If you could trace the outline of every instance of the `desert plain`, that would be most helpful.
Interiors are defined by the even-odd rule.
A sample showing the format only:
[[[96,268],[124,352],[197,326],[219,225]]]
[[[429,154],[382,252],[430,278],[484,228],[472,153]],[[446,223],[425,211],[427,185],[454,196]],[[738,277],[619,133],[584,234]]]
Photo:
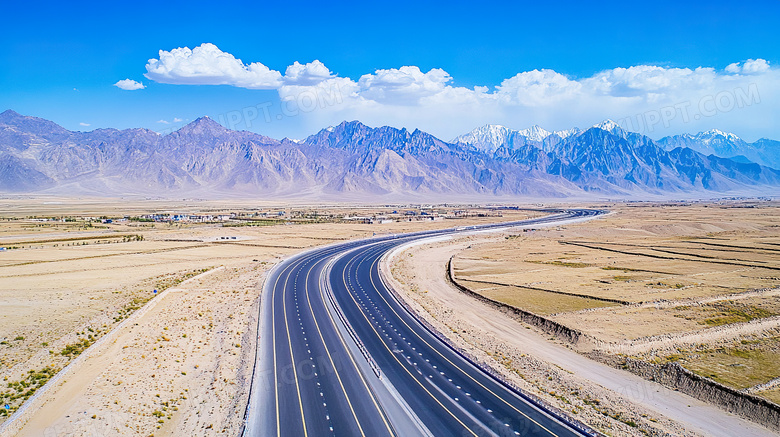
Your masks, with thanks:
[[[255,355],[258,313],[265,273],[286,257],[316,246],[378,235],[523,219],[544,214],[532,205],[513,206],[455,205],[301,205],[260,202],[180,200],[11,197],[0,199],[0,424],[18,411],[16,420],[0,430],[7,436],[119,435],[136,436],[191,435],[235,435],[241,430]],[[603,203],[577,206],[607,208],[613,214],[588,222],[469,235],[405,248],[384,264],[401,297],[453,341],[538,398],[609,435],[703,435],[700,428],[684,423],[685,418],[642,407],[643,399],[611,389],[561,368],[554,359],[563,349],[582,357],[596,353],[660,363],[676,362],[699,375],[780,403],[780,204],[755,199],[689,203]],[[588,341],[573,345],[483,305],[445,281],[448,267],[455,282],[491,300],[541,316],[586,334]],[[531,332],[554,349],[520,347],[517,340]],[[714,414],[699,402],[689,407]]]

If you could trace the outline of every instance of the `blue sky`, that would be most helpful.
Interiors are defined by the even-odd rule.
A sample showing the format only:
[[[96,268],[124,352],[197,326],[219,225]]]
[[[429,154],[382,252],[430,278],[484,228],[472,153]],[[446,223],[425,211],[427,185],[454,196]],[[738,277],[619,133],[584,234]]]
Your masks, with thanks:
[[[61,2],[31,6],[5,5],[3,35],[6,50],[0,51],[0,108],[50,119],[74,131],[103,127],[144,127],[159,131],[174,129],[201,115],[208,115],[233,128],[253,130],[273,137],[302,137],[345,119],[427,130],[446,139],[488,122],[521,129],[537,123],[550,130],[589,125],[609,117],[655,138],[671,133],[692,132],[718,127],[752,140],[761,137],[780,138],[776,114],[780,111],[777,67],[780,63],[780,1],[700,2],[620,2],[599,3],[489,2],[385,3],[359,2],[327,6],[317,2],[256,2],[227,6],[214,2],[136,2],[110,6],[96,2],[74,6]],[[173,64],[161,66],[155,75],[148,72],[148,61],[179,48],[195,49],[205,43],[216,49],[193,56],[180,53]],[[281,79],[259,86],[239,69],[259,62]],[[309,64],[298,79],[291,80],[286,68],[294,63]],[[144,89],[125,90],[113,85],[124,78],[139,82]],[[236,64],[226,69],[215,60],[232,58]],[[281,98],[293,103],[283,109]],[[321,99],[311,106],[306,98]]]

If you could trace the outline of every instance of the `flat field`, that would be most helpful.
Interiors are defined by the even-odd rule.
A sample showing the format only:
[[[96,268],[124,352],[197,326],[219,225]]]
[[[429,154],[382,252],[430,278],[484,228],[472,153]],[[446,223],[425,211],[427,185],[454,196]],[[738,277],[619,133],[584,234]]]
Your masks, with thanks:
[[[678,361],[692,371],[738,389],[747,389],[780,377],[777,330],[780,324],[780,207],[772,203],[725,202],[720,204],[614,205],[612,215],[586,223],[554,229],[527,230],[475,243],[452,257],[454,276],[459,283],[491,299],[538,314],[592,336],[600,348],[657,362]],[[767,399],[776,399],[776,392],[767,392]]]

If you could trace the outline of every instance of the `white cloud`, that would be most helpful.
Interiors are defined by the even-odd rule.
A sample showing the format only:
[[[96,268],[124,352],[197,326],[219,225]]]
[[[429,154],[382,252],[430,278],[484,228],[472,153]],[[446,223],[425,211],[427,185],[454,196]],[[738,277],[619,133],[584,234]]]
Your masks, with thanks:
[[[79,125],[84,127],[88,127],[92,125],[91,124],[83,122],[80,122]]]
[[[315,85],[333,77],[333,75],[329,69],[321,62],[318,60],[313,61],[313,62],[305,64],[301,64],[295,60],[294,64],[287,67],[284,77],[284,83],[290,85]]]
[[[191,50],[187,47],[174,49],[170,51],[159,50],[159,59],[150,59],[146,66],[146,77],[157,82],[173,84],[208,85],[229,85],[252,89],[276,89],[282,84],[281,75],[278,71],[272,70],[258,62],[246,65],[231,54],[222,51],[213,44],[205,43]]]
[[[173,120],[174,123],[178,123],[183,121],[183,119],[175,117]]]
[[[544,69],[520,73],[513,77],[505,80],[497,88],[496,94],[505,104],[519,104],[525,106],[544,106],[577,97],[581,93],[582,84],[552,70]]]
[[[644,96],[650,94],[662,94],[672,92],[677,89],[692,89],[712,81],[715,75],[714,70],[701,68],[694,70],[683,68],[669,68],[647,65],[640,65],[627,68],[617,68],[601,72],[588,79],[582,81],[583,85],[590,88],[595,93],[617,97],[629,97]]]
[[[760,74],[769,71],[770,67],[768,61],[761,59],[749,59],[742,63],[733,63],[728,65],[725,70],[730,73],[737,74],[745,74],[749,75],[754,74]]]
[[[404,104],[417,103],[419,99],[433,95],[443,91],[447,83],[452,79],[448,73],[441,69],[435,68],[424,74],[417,66],[405,66],[398,69],[386,69],[376,70],[374,74],[368,74],[361,76],[358,82],[361,94],[365,98],[379,102],[385,102],[391,104]]]
[[[568,129],[575,126],[586,127],[607,118],[618,120],[628,129],[644,133],[654,138],[684,132],[697,132],[715,127],[729,129],[748,138],[756,139],[761,136],[780,137],[773,115],[780,111],[780,70],[768,67],[764,60],[749,60],[739,65],[739,74],[707,67],[691,69],[644,65],[606,70],[584,78],[571,78],[550,69],[526,71],[507,79],[494,87],[480,86],[469,88],[450,85],[451,78],[445,71],[436,69],[424,74],[417,67],[383,70],[363,76],[356,82],[348,78],[334,78],[315,87],[282,87],[279,92],[284,100],[293,101],[309,93],[324,95],[340,90],[338,104],[320,105],[317,111],[305,112],[306,124],[312,128],[336,124],[343,120],[357,119],[372,124],[424,129],[446,140],[481,124],[496,123],[519,129],[538,124],[550,130]]]
[[[134,90],[143,89],[146,87],[142,83],[129,79],[123,79],[125,80],[120,80],[113,85],[123,90]]]
[[[159,120],[158,119],[157,123],[162,124],[169,124],[171,123],[163,119]]]
[[[423,73],[418,66],[382,69],[360,76],[357,80],[336,75],[318,60],[305,64],[296,62],[286,68],[284,75],[259,63],[246,64],[211,44],[204,44],[193,49],[183,48],[160,52],[160,58],[148,60],[146,77],[157,82],[177,84],[223,84],[252,89],[276,89],[284,104],[298,104],[301,123],[312,128],[335,124],[345,120],[359,119],[369,124],[417,127],[445,138],[450,138],[478,125],[495,123],[521,129],[537,123],[549,130],[588,126],[604,119],[648,118],[657,125],[643,131],[653,136],[716,127],[737,131],[765,129],[759,135],[780,137],[780,128],[774,121],[774,115],[780,111],[780,71],[761,58],[731,64],[722,70],[710,67],[681,68],[647,65],[621,67],[598,72],[588,77],[574,78],[550,69],[524,71],[504,80],[496,86],[485,85],[468,88],[452,85],[453,77],[438,67]],[[740,107],[729,104],[729,99],[742,93],[754,100]],[[716,111],[712,112],[713,98],[722,98]],[[661,111],[667,111],[661,124],[656,121]],[[669,107],[678,111],[670,120]],[[686,114],[679,113],[679,108],[685,108]]]

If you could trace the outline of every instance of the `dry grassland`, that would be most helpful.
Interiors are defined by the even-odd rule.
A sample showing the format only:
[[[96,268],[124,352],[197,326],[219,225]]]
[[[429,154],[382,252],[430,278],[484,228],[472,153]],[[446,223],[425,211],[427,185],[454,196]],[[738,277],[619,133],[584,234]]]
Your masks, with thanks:
[[[763,397],[779,405],[780,405],[780,389],[774,389],[772,390],[764,391],[762,394]]]
[[[780,376],[780,348],[776,331],[780,323],[780,208],[775,203],[749,204],[735,202],[726,204],[657,206],[651,205],[618,205],[611,208],[616,213],[602,219],[570,227],[516,233],[499,239],[473,244],[452,259],[456,281],[487,297],[543,316],[592,336],[601,349],[628,354],[655,362],[678,361],[692,371],[738,389],[744,389],[765,383]],[[766,397],[776,401],[776,391],[768,391]]]
[[[694,347],[680,347],[675,354],[657,356],[655,362],[676,361],[692,371],[734,388],[742,390],[766,383],[778,377],[778,363],[780,363],[780,328],[758,335],[743,336],[737,340],[724,341],[698,345]],[[757,392],[763,396],[763,392]]]

